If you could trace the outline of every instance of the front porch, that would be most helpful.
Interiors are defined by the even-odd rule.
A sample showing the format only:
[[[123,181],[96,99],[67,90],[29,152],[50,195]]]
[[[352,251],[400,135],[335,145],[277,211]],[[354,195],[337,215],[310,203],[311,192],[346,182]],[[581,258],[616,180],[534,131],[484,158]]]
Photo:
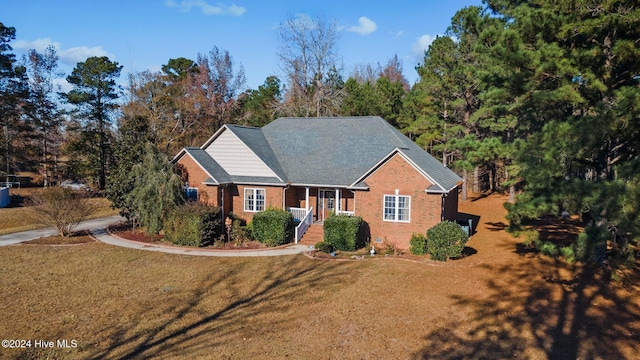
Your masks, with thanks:
[[[292,187],[285,190],[285,206],[288,211],[293,214],[294,219],[301,221],[306,216],[308,211],[312,208],[312,220],[315,222],[322,222],[332,214],[354,216],[355,212],[356,201],[354,192],[348,189],[332,188],[317,188],[308,187]]]
[[[322,222],[332,214],[355,216],[355,193],[349,189],[332,188],[292,187],[285,191],[285,206],[288,211],[291,212],[296,220],[300,221],[305,218],[310,209],[312,211],[312,222]]]
[[[297,224],[295,231],[295,242],[298,243],[307,230],[314,224],[319,224],[313,226],[322,226],[321,223],[332,214],[354,216],[355,214],[355,193],[347,189],[333,188],[292,187],[287,189],[284,194],[284,201],[286,209],[292,214]]]

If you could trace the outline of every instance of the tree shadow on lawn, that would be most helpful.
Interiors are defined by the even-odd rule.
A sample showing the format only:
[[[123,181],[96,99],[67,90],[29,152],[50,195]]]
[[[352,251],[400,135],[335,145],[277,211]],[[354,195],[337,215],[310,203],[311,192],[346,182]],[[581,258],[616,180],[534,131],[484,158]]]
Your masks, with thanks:
[[[412,357],[421,359],[514,358],[589,359],[598,358],[617,359],[630,358],[640,353],[640,298],[637,285],[632,291],[623,289],[620,283],[610,282],[608,273],[604,269],[591,266],[571,266],[561,261],[547,258],[522,258],[522,262],[498,266],[484,265],[484,270],[499,277],[487,280],[487,295],[483,298],[458,296],[454,297],[456,307],[467,308],[472,315],[466,320],[457,319],[428,333],[424,338],[424,348]],[[638,277],[637,271],[633,276]]]
[[[274,260],[269,272],[259,274],[237,265],[224,268],[202,270],[210,272],[192,294],[172,295],[173,287],[158,290],[167,292],[167,303],[145,304],[149,309],[115,329],[106,325],[103,332],[110,333],[108,348],[94,351],[89,358],[128,358],[187,357],[197,351],[215,352],[216,356],[223,356],[229,347],[251,338],[268,338],[271,332],[276,337],[278,329],[287,329],[295,326],[297,319],[302,312],[295,309],[305,305],[301,301],[315,302],[324,290],[343,285],[348,279],[350,265],[311,261],[301,256],[293,256],[284,261]]]

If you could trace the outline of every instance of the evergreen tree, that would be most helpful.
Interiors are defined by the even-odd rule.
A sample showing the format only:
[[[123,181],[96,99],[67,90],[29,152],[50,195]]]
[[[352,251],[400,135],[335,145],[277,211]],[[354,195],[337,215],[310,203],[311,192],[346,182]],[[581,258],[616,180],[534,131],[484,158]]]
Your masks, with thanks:
[[[525,192],[510,209],[510,220],[516,224],[524,218],[538,216],[543,213],[558,213],[564,209],[574,213],[586,212],[596,225],[602,227],[615,226],[620,234],[640,234],[637,208],[640,204],[638,196],[639,174],[639,142],[640,64],[637,60],[640,54],[637,40],[640,36],[640,5],[624,1],[610,0],[600,2],[596,5],[588,1],[564,3],[549,1],[515,3],[495,0],[487,2],[496,16],[504,19],[505,27],[494,48],[494,59],[500,58],[503,70],[492,77],[502,81],[502,94],[491,99],[505,115],[503,119],[515,118],[516,157],[520,170],[519,174],[526,183]]]
[[[281,84],[279,79],[275,76],[269,76],[262,85],[259,86],[257,90],[249,90],[241,99],[242,109],[243,113],[242,116],[248,125],[260,127],[269,123],[277,118],[282,99],[281,90]]]
[[[92,166],[93,173],[98,177],[98,186],[101,191],[105,188],[107,173],[107,163],[110,152],[110,137],[111,114],[118,106],[116,102],[119,96],[115,80],[120,74],[122,67],[116,62],[112,62],[106,57],[90,57],[84,62],[79,62],[67,78],[68,82],[73,85],[73,89],[69,92],[60,95],[70,104],[75,105],[82,124],[82,133],[80,137],[81,143],[74,148],[84,153],[95,154],[89,149],[94,149],[98,157]]]
[[[135,212],[133,203],[130,195],[134,188],[136,178],[132,170],[135,166],[143,162],[147,143],[155,143],[153,136],[153,132],[149,131],[149,121],[140,115],[133,118],[123,118],[114,147],[114,161],[115,165],[109,175],[105,193],[106,198],[110,200],[113,208],[119,209],[120,214],[130,220],[133,218]]]
[[[51,177],[55,175],[56,161],[60,144],[62,117],[54,97],[56,88],[54,82],[55,78],[62,75],[57,71],[58,63],[58,56],[53,46],[49,46],[42,54],[34,50],[30,50],[27,57],[30,95],[30,103],[28,114],[32,120],[35,128],[35,137],[38,144],[34,147],[38,149],[38,161],[41,165],[44,181],[44,186],[47,187],[51,181]]]
[[[0,152],[0,171],[9,174],[18,170],[24,160],[23,156],[25,152],[24,141],[18,141],[26,136],[29,130],[21,116],[21,108],[28,100],[28,89],[26,85],[26,69],[22,66],[16,64],[15,56],[9,43],[15,38],[16,31],[14,27],[8,27],[0,22],[0,130],[2,135]]]

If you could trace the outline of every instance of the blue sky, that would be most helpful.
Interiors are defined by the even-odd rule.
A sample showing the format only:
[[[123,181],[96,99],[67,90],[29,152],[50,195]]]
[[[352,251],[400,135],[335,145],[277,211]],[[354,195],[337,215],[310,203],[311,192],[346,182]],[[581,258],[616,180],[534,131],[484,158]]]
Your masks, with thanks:
[[[312,17],[321,16],[336,22],[340,30],[337,48],[346,78],[356,65],[386,63],[395,53],[403,62],[405,75],[411,84],[418,80],[414,67],[421,61],[423,52],[434,37],[443,34],[456,11],[470,5],[481,5],[481,0],[372,1],[346,0],[307,1],[293,0],[261,1],[257,0],[105,0],[100,1],[78,0],[3,0],[0,22],[16,28],[16,39],[11,44],[18,57],[33,48],[42,51],[50,44],[54,44],[60,57],[61,70],[68,74],[76,63],[92,56],[106,56],[124,66],[120,83],[126,84],[127,73],[150,69],[157,70],[171,58],[184,57],[195,60],[198,53],[207,53],[215,46],[230,52],[235,63],[244,67],[248,88],[258,88],[270,74],[283,77],[278,62],[278,25],[291,16],[306,14]]]

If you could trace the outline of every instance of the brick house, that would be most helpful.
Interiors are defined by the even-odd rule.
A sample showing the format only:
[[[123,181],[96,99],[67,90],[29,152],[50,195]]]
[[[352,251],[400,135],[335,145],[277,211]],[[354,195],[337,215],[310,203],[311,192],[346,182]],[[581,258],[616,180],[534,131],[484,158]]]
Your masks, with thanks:
[[[410,236],[415,232],[425,233],[427,229],[443,220],[456,220],[458,204],[458,189],[462,181],[455,173],[399,132],[380,117],[334,117],[330,118],[281,118],[261,128],[225,125],[199,148],[184,148],[174,157],[173,162],[183,168],[189,193],[197,195],[200,200],[221,207],[225,215],[231,212],[249,222],[255,213],[270,207],[285,208],[301,223],[296,230],[296,243],[313,223],[320,223],[332,213],[361,216],[368,226],[371,241],[380,245],[384,242],[395,243],[399,248],[408,249]]]

